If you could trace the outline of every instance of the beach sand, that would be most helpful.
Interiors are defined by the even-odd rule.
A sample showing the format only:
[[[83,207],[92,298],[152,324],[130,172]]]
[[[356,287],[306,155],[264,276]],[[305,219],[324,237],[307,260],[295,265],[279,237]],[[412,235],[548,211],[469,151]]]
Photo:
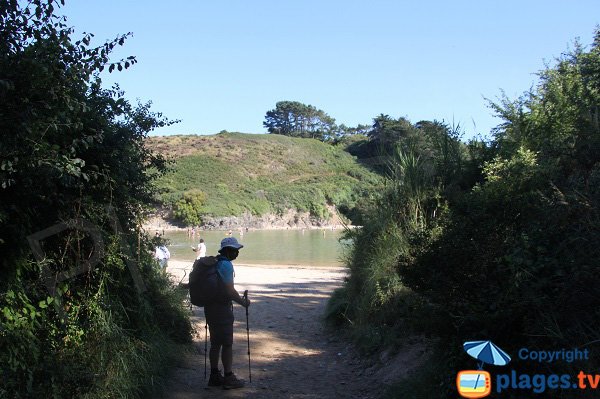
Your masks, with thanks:
[[[245,309],[234,303],[234,371],[238,377],[246,380],[246,387],[236,390],[225,391],[220,388],[208,388],[204,375],[204,317],[202,308],[193,307],[192,320],[196,330],[194,341],[196,353],[189,355],[173,373],[167,399],[217,398],[375,398],[380,394],[389,372],[384,369],[390,365],[374,364],[373,359],[364,359],[356,353],[352,346],[324,327],[322,319],[327,300],[335,289],[341,286],[346,273],[346,268],[286,267],[237,264],[235,263],[235,286],[240,291],[248,290],[252,302],[249,311],[250,346],[252,383],[249,379]],[[399,361],[387,358],[384,363],[397,362],[395,369],[409,370],[405,363],[418,364],[423,356],[423,348],[415,345]],[[170,260],[168,270],[176,283],[182,279],[187,282],[184,271],[191,269],[192,262],[186,262]]]

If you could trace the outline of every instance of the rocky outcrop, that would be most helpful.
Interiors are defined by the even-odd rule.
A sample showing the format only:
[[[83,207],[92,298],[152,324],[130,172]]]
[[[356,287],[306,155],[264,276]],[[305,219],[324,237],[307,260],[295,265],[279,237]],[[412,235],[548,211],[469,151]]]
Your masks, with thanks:
[[[304,229],[319,228],[338,227],[346,223],[341,220],[334,206],[328,206],[329,214],[329,219],[319,218],[312,216],[307,212],[298,212],[297,210],[289,209],[281,215],[277,214],[253,215],[247,212],[240,216],[232,216],[220,217],[204,216],[201,227],[206,230],[228,230],[251,229]],[[171,223],[165,211],[163,211],[150,218],[144,226],[146,230],[161,229],[180,229],[188,227]]]
[[[267,214],[259,216],[253,215],[246,213],[241,216],[217,217],[205,217],[203,221],[203,228],[210,230],[224,230],[245,228],[254,229],[268,229],[305,228],[322,227],[329,226],[332,221],[321,219],[311,216],[308,212],[302,213],[297,212],[290,209],[284,215]]]

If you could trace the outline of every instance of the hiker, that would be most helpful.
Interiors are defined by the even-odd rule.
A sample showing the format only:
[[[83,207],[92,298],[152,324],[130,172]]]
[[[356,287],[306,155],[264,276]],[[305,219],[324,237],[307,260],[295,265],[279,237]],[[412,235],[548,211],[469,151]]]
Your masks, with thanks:
[[[197,246],[197,248],[192,247],[192,249],[193,251],[198,253],[196,260],[206,256],[206,246],[204,243],[204,239],[200,238],[199,243]]]
[[[232,371],[232,364],[233,324],[234,320],[232,300],[247,308],[250,304],[250,300],[246,297],[241,297],[234,286],[234,271],[232,261],[236,259],[242,246],[234,237],[226,237],[221,241],[216,269],[225,289],[228,298],[225,302],[208,304],[203,307],[210,334],[210,346],[209,356],[211,371],[208,386],[221,386],[225,389],[243,388],[244,384],[243,380],[238,379]],[[220,374],[218,367],[219,363],[219,353],[223,365],[224,375]]]

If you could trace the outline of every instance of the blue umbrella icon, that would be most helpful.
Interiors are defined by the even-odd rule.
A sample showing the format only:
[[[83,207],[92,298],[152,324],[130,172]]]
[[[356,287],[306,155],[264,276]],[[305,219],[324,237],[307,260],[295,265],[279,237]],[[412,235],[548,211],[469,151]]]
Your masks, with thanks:
[[[481,369],[484,363],[503,366],[509,363],[511,359],[509,355],[490,341],[470,341],[464,343],[463,346],[464,350],[472,357],[480,361],[479,369]]]

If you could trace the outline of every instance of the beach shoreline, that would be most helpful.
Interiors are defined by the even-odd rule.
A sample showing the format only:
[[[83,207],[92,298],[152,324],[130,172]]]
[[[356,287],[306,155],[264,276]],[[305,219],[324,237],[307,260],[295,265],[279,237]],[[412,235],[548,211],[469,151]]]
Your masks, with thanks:
[[[249,331],[252,383],[249,382],[247,320],[244,308],[234,303],[234,372],[248,383],[243,389],[225,391],[219,387],[209,389],[204,378],[205,323],[203,309],[193,306],[190,311],[190,318],[195,331],[193,350],[173,372],[165,399],[190,399],[200,397],[207,399],[228,398],[282,399],[305,398],[325,399],[337,397],[372,399],[379,397],[386,385],[406,375],[426,360],[424,345],[420,344],[410,345],[393,358],[386,357],[382,364],[377,358],[364,357],[338,333],[326,327],[324,321],[328,300],[335,291],[343,286],[348,270],[344,267],[313,267],[309,265],[290,266],[286,265],[253,265],[237,264],[234,260],[235,288],[241,292],[248,290],[248,297],[252,302],[249,308]],[[170,260],[167,269],[174,283],[185,282],[194,261]]]
[[[259,283],[266,284],[273,283],[273,279],[268,277],[274,273],[278,276],[274,281],[279,281],[287,279],[298,282],[298,273],[293,273],[293,271],[302,271],[303,279],[315,280],[316,279],[330,278],[334,275],[341,275],[345,276],[347,268],[338,266],[321,266],[299,265],[274,265],[234,263],[236,272],[236,285],[246,282],[252,282],[254,285]],[[192,269],[194,260],[187,261],[176,259],[172,259],[168,261],[167,271],[174,283],[180,282]],[[238,276],[243,276],[242,280]]]

